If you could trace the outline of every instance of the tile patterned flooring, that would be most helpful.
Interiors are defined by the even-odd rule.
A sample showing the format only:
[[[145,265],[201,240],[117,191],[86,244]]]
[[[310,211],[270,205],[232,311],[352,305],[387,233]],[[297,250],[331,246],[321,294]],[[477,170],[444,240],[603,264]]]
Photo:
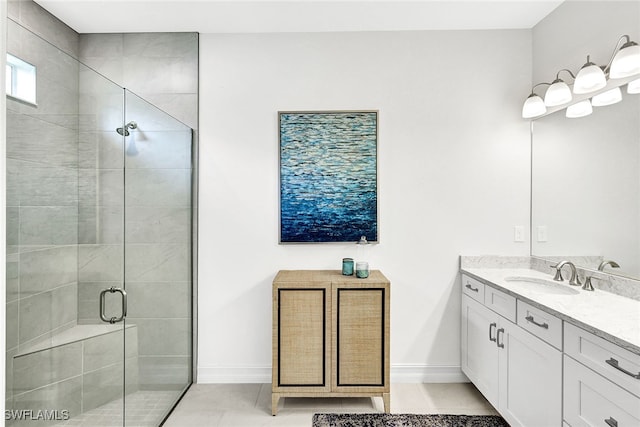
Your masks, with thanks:
[[[161,422],[166,414],[167,408],[171,407],[179,396],[181,394],[176,391],[139,391],[126,396],[127,411],[126,414],[126,427],[155,427]],[[81,414],[61,423],[56,424],[56,427],[122,427],[123,406],[122,399],[117,399],[99,407]]]
[[[277,417],[271,416],[271,384],[193,384],[166,422],[163,427],[250,427],[271,426],[310,427],[313,414],[320,412],[383,412],[382,398],[284,398],[280,400]],[[391,384],[391,413],[427,413],[485,415],[497,415],[496,411],[471,383]]]

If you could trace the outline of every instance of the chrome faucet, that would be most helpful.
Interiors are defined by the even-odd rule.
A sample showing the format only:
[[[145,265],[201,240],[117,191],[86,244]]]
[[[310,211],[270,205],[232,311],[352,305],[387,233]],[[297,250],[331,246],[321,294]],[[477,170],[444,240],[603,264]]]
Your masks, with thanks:
[[[590,276],[586,276],[584,285],[582,287],[583,290],[589,291],[593,291],[595,290],[591,282],[591,280],[595,278],[596,277]]]
[[[571,276],[569,280],[569,285],[576,286],[582,285],[577,275],[577,271],[575,265],[571,261],[564,260],[555,265],[550,267],[557,269],[553,280],[558,281],[563,281],[562,273],[561,269],[566,265],[569,265],[571,272]]]
[[[620,268],[619,264],[612,260],[608,260],[606,261],[602,261],[598,267],[598,271],[603,271],[606,266],[609,265],[614,268]]]

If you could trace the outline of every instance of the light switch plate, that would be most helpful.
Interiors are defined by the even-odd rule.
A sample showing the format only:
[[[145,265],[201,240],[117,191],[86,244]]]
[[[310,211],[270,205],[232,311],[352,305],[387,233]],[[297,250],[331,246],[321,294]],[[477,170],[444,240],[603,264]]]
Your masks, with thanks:
[[[524,227],[522,226],[514,226],[514,242],[524,242]]]
[[[548,239],[547,226],[537,226],[537,241],[540,242],[547,242]]]

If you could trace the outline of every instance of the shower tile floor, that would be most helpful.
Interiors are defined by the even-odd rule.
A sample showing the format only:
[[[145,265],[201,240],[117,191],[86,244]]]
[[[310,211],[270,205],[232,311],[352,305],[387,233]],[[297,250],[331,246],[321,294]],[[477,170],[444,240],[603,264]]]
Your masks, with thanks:
[[[126,402],[127,407],[126,416],[126,423],[127,427],[153,427],[158,426],[166,414],[167,409],[172,407],[179,395],[177,391],[139,391],[126,395]],[[92,410],[83,413],[77,416],[56,425],[56,427],[68,426],[97,427],[122,427],[122,399],[118,399],[113,401]]]

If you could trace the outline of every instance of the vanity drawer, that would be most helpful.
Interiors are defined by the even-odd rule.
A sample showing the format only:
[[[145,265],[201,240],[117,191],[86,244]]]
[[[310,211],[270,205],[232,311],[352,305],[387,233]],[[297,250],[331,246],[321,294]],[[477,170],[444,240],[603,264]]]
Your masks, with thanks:
[[[637,396],[640,397],[640,379],[633,376],[640,376],[640,356],[567,322],[564,323],[564,349],[565,353]]]
[[[640,398],[635,396],[576,361],[565,355],[564,360],[564,402],[563,417],[566,422],[573,427],[588,426],[614,426],[640,426]]]
[[[485,285],[477,280],[463,274],[462,277],[462,287],[463,293],[469,296],[479,302],[484,304]]]
[[[524,329],[562,351],[562,320],[525,302],[517,300],[517,324]]]
[[[515,323],[516,321],[516,298],[503,292],[489,286],[485,286],[484,303],[490,309],[511,321]]]

